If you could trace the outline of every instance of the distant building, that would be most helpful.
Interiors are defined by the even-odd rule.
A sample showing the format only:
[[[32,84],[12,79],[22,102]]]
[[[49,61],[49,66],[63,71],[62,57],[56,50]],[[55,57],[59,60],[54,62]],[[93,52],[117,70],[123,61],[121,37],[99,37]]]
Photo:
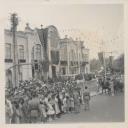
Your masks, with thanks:
[[[84,42],[76,39],[77,40],[74,40],[70,37],[69,39],[66,35],[64,39],[60,39],[60,47],[59,51],[60,55],[60,74],[63,75],[72,74],[89,73],[90,69],[89,71],[89,50],[84,47]]]
[[[60,39],[58,31],[56,27],[51,25],[45,28],[37,29],[31,29],[29,25],[27,23],[24,31],[17,31],[16,34],[17,47],[18,61],[18,75],[19,81],[22,80],[28,80],[34,78],[42,79],[53,78],[57,77],[59,75],[77,74],[82,73],[88,73],[89,71],[89,50],[85,48],[84,48],[83,44],[84,42],[76,40],[74,41],[73,39],[66,37],[64,39]],[[5,32],[5,57],[6,77],[6,85],[9,86],[13,86],[14,77],[13,76],[13,71],[12,69],[16,67],[13,64],[13,56],[14,52],[13,47],[12,34],[11,30],[6,29]],[[49,62],[47,63],[43,63],[47,61]]]

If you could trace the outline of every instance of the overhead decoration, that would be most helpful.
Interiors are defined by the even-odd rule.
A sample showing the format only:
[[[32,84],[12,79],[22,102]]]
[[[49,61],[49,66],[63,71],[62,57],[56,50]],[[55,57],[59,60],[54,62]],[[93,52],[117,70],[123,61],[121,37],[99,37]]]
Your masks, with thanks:
[[[48,72],[49,68],[49,62],[47,52],[48,48],[47,50],[48,45],[47,42],[48,32],[48,28],[43,29],[41,28],[42,29],[37,29],[37,30],[39,37],[41,43],[43,48],[43,54],[44,58],[41,64],[42,64],[42,68],[44,72]]]
[[[59,61],[59,51],[51,51],[51,57],[52,61],[51,59],[52,63],[53,64],[58,65]]]
[[[99,60],[102,66],[104,65],[104,59],[103,52],[99,52],[98,54]]]

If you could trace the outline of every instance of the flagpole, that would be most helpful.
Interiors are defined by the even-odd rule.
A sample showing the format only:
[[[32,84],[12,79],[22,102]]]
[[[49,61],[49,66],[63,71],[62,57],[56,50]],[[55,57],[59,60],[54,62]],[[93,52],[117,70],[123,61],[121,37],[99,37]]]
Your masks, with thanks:
[[[67,73],[69,76],[69,67],[70,63],[69,56],[69,45],[68,47],[69,43],[69,40],[67,38],[67,53],[68,65],[68,73]]]
[[[105,52],[103,52],[103,57],[104,63],[104,67],[105,75],[104,73],[105,77],[105,81],[106,79],[106,65],[105,56]]]

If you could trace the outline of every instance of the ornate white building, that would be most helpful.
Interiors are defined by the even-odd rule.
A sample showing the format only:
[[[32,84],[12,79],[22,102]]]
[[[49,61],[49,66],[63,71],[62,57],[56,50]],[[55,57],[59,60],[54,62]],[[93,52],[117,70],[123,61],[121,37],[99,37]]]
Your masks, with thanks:
[[[70,38],[67,37],[67,34],[64,39],[60,39],[60,46],[59,50],[60,56],[60,71],[61,75],[66,75],[64,74],[68,75],[72,74],[89,73],[90,69],[89,71],[89,49],[86,49],[84,46],[84,42],[80,40],[76,39],[77,40],[73,40],[70,36]]]
[[[15,66],[18,66],[18,70],[17,73],[18,77],[18,81],[21,80],[28,80],[33,78],[44,79],[57,77],[59,75],[77,74],[82,73],[88,73],[89,71],[89,50],[85,48],[82,41],[74,40],[70,38],[66,37],[64,39],[60,39],[58,31],[56,27],[51,25],[45,28],[37,29],[31,29],[27,23],[24,31],[17,31],[16,34],[17,48],[16,46],[17,51],[17,55],[18,65],[14,65],[13,62],[13,56],[14,52],[13,45],[12,33],[11,31],[6,29],[5,32],[5,55],[6,75],[6,85],[9,86],[14,86],[14,81],[13,68],[15,68]]]

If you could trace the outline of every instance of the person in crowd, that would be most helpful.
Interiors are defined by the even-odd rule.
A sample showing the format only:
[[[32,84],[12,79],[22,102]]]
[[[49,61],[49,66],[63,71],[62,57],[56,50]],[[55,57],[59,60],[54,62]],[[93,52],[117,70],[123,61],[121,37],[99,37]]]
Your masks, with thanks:
[[[72,94],[70,97],[70,108],[69,109],[71,113],[74,111],[74,99]]]
[[[27,96],[25,96],[24,99],[24,103],[22,105],[23,119],[24,117],[23,121],[25,121],[21,123],[29,123],[29,115],[28,110],[29,112],[28,104],[28,100],[29,100]]]
[[[90,93],[87,86],[85,86],[85,90],[83,94],[84,106],[85,111],[89,109],[90,105],[89,107],[90,95]]]
[[[70,99],[68,95],[66,97],[66,102],[67,106],[66,109],[66,113],[69,113],[70,103]]]
[[[7,124],[11,124],[11,122],[13,114],[13,107],[11,101],[9,99],[9,94],[10,93],[6,92],[5,101],[5,110],[6,118],[6,122]]]
[[[100,90],[101,80],[101,78],[97,78],[96,81],[97,88],[97,92],[101,91]]]
[[[63,105],[64,93],[62,89],[60,93],[59,92],[59,96],[61,103],[61,114],[64,114],[64,103]]]
[[[44,123],[48,122],[47,121],[47,106],[44,100],[41,100],[40,103],[41,116],[41,121]]]
[[[49,97],[48,99],[47,106],[48,106],[47,110],[48,108],[47,113],[48,117],[48,121],[52,121],[54,119],[55,111],[52,105],[53,105],[51,101],[51,97]]]
[[[39,121],[41,111],[40,108],[40,103],[39,99],[36,94],[36,92],[33,92],[32,97],[32,99],[28,101],[29,114],[30,118],[29,116],[30,122],[31,123],[35,123]]]
[[[24,123],[25,122],[24,118],[25,120],[25,111],[26,111],[28,110],[25,110],[24,105],[24,99],[22,97],[19,101],[19,106],[20,118],[20,123]]]
[[[66,95],[64,95],[63,102],[63,112],[66,113],[67,111],[66,112],[67,108],[67,99]]]
[[[114,96],[114,84],[113,79],[111,79],[110,84],[111,95]]]
[[[13,114],[11,122],[12,121],[11,123],[15,124],[19,124],[20,122],[21,113],[20,112],[18,101],[13,101]]]
[[[58,105],[60,112],[58,115],[58,117],[60,117],[62,113],[62,104],[63,106],[62,101],[60,98],[59,92],[56,97],[58,101]]]
[[[79,113],[80,111],[80,105],[79,94],[77,89],[75,89],[74,94],[74,111],[75,113]]]
[[[55,98],[55,113],[57,118],[61,117],[60,116],[60,111],[59,104],[59,100],[57,96],[58,96],[56,93]]]

